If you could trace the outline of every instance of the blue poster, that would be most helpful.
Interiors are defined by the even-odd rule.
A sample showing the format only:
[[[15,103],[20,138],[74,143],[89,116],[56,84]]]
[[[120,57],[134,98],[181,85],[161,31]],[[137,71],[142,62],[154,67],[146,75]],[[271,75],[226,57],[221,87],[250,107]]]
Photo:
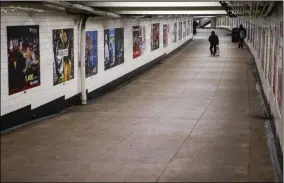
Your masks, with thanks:
[[[108,29],[104,30],[104,60],[105,70],[112,68],[120,64],[124,63],[124,29],[122,28],[118,28],[114,29]]]
[[[97,74],[98,70],[98,64],[97,45],[97,31],[86,31],[86,38],[85,55],[85,61],[86,77],[88,77]]]

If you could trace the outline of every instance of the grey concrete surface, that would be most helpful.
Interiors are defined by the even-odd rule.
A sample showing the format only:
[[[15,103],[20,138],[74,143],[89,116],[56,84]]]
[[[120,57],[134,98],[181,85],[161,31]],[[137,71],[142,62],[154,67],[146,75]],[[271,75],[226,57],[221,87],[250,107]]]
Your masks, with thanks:
[[[255,81],[248,61],[250,57],[247,49],[238,49],[236,44],[230,42],[230,37],[225,37],[225,31],[221,30],[216,31],[220,38],[220,48],[221,54],[218,58],[210,56],[209,47],[207,39],[211,30],[198,30],[198,34],[191,43],[180,52],[153,69],[124,86],[84,106],[72,107],[62,114],[27,126],[1,136],[1,181],[27,182],[38,181],[99,181],[188,182],[215,181],[238,182],[268,182],[275,181],[275,176],[267,144],[267,137],[264,119],[256,117],[263,115],[254,85]]]

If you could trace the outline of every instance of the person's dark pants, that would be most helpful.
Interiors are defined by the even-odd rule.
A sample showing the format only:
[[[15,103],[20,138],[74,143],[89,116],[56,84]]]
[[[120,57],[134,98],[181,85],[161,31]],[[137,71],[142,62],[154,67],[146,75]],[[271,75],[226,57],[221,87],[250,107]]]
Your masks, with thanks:
[[[211,55],[215,55],[216,53],[216,44],[210,44],[210,49]],[[212,51],[212,49],[213,49],[213,50]]]
[[[242,38],[240,38],[239,41],[239,45],[238,46],[239,48],[243,48],[244,39]]]

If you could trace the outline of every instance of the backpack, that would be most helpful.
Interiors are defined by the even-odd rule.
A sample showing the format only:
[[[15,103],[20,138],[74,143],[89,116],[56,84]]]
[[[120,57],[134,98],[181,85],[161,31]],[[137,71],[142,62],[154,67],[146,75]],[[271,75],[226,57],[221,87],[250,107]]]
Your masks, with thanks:
[[[240,30],[240,38],[245,38],[245,31],[244,30]]]

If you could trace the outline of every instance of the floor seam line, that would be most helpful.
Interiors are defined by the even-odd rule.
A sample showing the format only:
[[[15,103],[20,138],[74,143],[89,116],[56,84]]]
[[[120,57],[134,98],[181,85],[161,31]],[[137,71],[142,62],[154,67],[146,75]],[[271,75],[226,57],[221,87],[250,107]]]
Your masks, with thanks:
[[[199,118],[196,122],[195,124],[189,133],[186,138],[183,142],[179,148],[168,162],[163,170],[156,180],[155,182],[158,182],[160,178],[163,174],[167,168],[170,162],[171,162],[178,152],[182,147],[187,140],[197,124],[201,118]]]
[[[158,177],[155,182],[158,182],[160,178],[163,174],[167,168],[170,162],[171,162],[178,152],[182,147],[189,138],[192,132],[197,124],[201,119],[201,118],[209,106],[211,102],[213,99],[211,99],[208,105],[205,110],[204,110],[202,114],[198,119],[189,133],[181,145],[178,149],[174,154],[171,159],[170,159],[161,173]],[[206,61],[202,68],[204,68],[205,64],[206,65],[208,61],[207,59]],[[216,94],[217,89],[215,92]],[[196,77],[198,75],[197,73]],[[199,72],[201,72],[200,70]],[[212,97],[214,98],[214,96]],[[220,80],[219,81],[220,83]]]

